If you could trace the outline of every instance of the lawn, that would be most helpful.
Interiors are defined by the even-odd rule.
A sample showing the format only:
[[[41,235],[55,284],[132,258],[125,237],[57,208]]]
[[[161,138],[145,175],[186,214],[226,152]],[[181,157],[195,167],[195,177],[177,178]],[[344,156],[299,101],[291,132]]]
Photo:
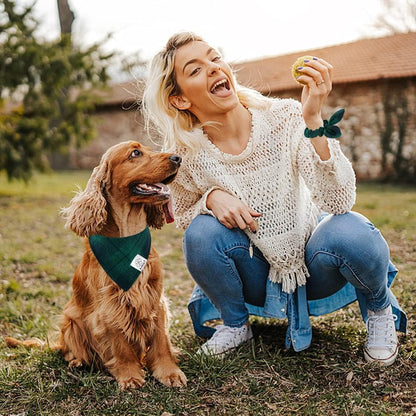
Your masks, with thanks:
[[[386,368],[364,362],[362,350],[366,332],[356,304],[329,315],[312,319],[314,335],[312,347],[300,353],[284,349],[285,321],[252,318],[255,339],[222,360],[196,356],[195,351],[203,341],[194,335],[186,307],[193,284],[184,264],[181,248],[182,233],[172,224],[152,233],[154,244],[160,254],[166,270],[165,291],[169,299],[172,318],[170,331],[173,342],[180,350],[180,365],[190,381],[185,389],[168,389],[149,376],[144,387],[134,391],[121,391],[111,377],[95,368],[69,369],[58,352],[8,348],[0,341],[0,416],[13,415],[196,415],[416,415],[416,336],[414,328],[416,317],[416,188],[362,183],[358,188],[358,198],[354,209],[369,217],[382,232],[390,246],[392,259],[400,271],[392,290],[408,314],[409,334],[400,337],[401,347],[396,365]],[[90,174],[86,172],[63,172],[58,174],[37,175],[30,184],[8,183],[4,176],[0,176],[0,337],[11,335],[22,339],[30,337],[51,338],[62,308],[71,295],[71,278],[83,250],[83,241],[65,228],[58,211],[68,203],[77,185],[83,187]]]

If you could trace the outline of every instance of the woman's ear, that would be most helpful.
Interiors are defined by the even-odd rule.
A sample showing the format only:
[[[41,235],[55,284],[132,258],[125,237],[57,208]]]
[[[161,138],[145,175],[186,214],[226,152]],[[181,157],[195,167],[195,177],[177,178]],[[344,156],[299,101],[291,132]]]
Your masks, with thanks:
[[[170,96],[169,99],[170,102],[173,106],[179,110],[187,110],[190,108],[191,104],[187,99],[187,98],[182,95],[179,95],[175,96]]]

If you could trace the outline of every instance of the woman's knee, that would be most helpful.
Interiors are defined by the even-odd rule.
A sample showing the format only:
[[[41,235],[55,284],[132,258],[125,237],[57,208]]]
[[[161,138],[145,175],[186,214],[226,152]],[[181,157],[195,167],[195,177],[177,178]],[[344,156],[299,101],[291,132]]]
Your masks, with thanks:
[[[183,243],[183,249],[186,262],[189,263],[197,260],[200,265],[203,264],[209,265],[214,260],[226,249],[228,244],[232,244],[237,236],[236,230],[229,230],[218,221],[215,217],[208,215],[198,215],[191,223],[184,234]]]
[[[325,218],[317,227],[313,234],[324,243],[336,247],[340,245],[350,248],[361,248],[379,246],[387,246],[385,241],[380,232],[367,218],[360,214],[355,212],[349,212],[341,215],[331,215]]]
[[[342,257],[347,258],[354,262],[365,262],[370,269],[378,267],[380,262],[385,263],[389,261],[389,249],[386,242],[379,231],[367,218],[360,214],[355,212],[350,212],[340,215],[330,215],[324,218],[313,233],[307,247],[315,252],[321,250],[336,254],[342,254]]]
[[[221,225],[217,219],[209,215],[198,215],[191,223],[186,230],[184,234],[184,245],[191,248],[202,247],[208,246],[208,247],[212,246],[212,242],[216,240],[216,239],[223,231],[224,226]]]

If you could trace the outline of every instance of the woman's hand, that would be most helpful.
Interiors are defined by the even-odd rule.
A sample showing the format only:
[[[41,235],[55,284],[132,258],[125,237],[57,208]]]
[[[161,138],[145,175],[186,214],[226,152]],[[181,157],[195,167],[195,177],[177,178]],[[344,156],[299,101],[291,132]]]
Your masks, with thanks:
[[[307,127],[312,130],[318,129],[323,126],[323,121],[321,113],[323,105],[332,88],[332,74],[333,66],[322,59],[314,58],[312,60],[304,61],[304,66],[297,70],[303,74],[296,79],[304,85],[301,98],[302,106],[302,113]],[[330,159],[330,153],[326,137],[317,137],[310,140],[322,161]]]
[[[215,189],[208,196],[206,202],[207,208],[212,211],[221,224],[230,229],[235,228],[239,228],[243,230],[249,228],[250,231],[254,232],[258,230],[258,225],[254,218],[262,216],[262,214],[253,210],[246,205],[238,198],[223,190]]]
[[[333,67],[323,59],[313,58],[312,60],[304,61],[304,66],[298,70],[302,75],[296,79],[304,85],[301,98],[303,117],[308,128],[313,130],[323,126],[323,122],[321,112],[323,105],[332,88],[332,73]]]

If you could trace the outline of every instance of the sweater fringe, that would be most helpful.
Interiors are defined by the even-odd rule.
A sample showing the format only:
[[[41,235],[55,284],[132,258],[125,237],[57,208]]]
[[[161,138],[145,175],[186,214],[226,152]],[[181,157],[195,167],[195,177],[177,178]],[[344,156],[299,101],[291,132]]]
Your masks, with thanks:
[[[280,283],[282,286],[282,291],[288,293],[293,293],[298,286],[302,286],[306,284],[306,281],[309,276],[308,268],[303,264],[296,269],[286,270],[279,270],[273,267],[270,268],[269,276],[269,280],[274,283]]]

